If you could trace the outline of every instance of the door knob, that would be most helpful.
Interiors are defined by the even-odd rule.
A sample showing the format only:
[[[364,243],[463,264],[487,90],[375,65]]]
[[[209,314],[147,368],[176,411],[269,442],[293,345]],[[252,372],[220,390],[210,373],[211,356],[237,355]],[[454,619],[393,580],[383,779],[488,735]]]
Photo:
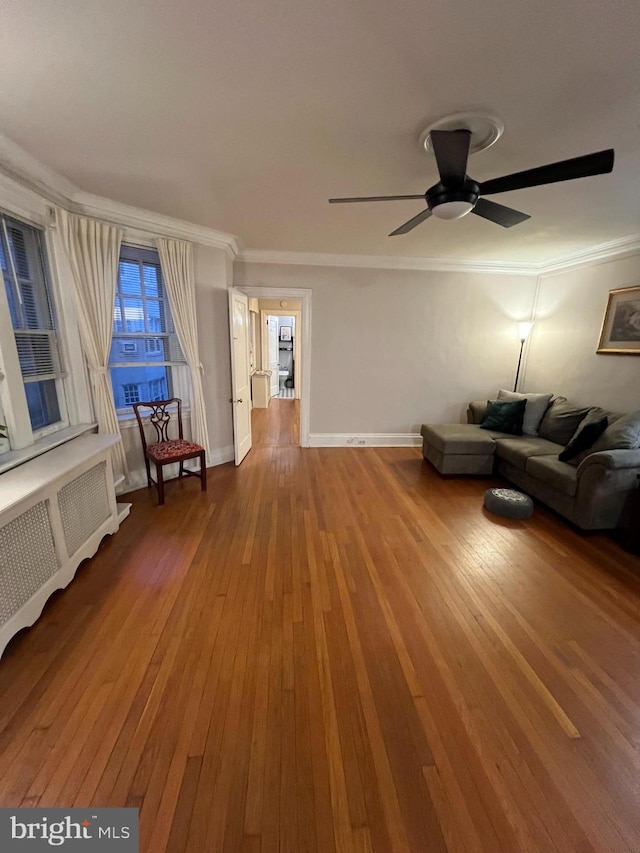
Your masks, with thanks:
[[[232,399],[230,399],[230,403],[243,403],[243,399],[241,398],[240,398],[236,400]]]

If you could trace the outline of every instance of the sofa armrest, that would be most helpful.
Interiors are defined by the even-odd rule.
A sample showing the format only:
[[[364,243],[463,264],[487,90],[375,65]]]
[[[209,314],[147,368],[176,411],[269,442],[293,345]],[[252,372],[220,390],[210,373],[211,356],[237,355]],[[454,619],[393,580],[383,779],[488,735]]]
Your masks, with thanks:
[[[579,478],[585,470],[595,465],[600,465],[609,470],[637,469],[640,474],[640,448],[633,449],[616,449],[591,453],[579,464],[577,472]]]
[[[485,417],[487,406],[487,400],[481,400],[479,401],[473,401],[469,403],[467,411],[467,423],[472,424],[480,424]]]

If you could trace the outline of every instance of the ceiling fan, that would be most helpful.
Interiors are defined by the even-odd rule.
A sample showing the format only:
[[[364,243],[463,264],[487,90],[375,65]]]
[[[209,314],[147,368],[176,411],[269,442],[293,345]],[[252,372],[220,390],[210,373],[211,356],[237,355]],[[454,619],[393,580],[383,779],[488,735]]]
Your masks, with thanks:
[[[610,149],[546,165],[479,183],[468,176],[466,171],[472,132],[467,129],[452,130],[431,130],[430,137],[437,164],[440,180],[423,194],[409,195],[340,198],[330,198],[329,203],[344,203],[397,200],[426,199],[427,207],[395,230],[388,236],[394,236],[407,233],[432,215],[443,220],[459,219],[471,212],[506,228],[516,225],[530,218],[527,214],[488,200],[484,196],[525,188],[611,172],[614,164],[614,150]]]

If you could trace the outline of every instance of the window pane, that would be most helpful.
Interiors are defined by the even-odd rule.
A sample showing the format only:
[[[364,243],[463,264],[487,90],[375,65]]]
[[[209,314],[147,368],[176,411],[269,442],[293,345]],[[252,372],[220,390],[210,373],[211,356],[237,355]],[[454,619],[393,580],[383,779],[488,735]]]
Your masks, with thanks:
[[[30,268],[24,234],[23,230],[15,227],[8,227],[7,231],[10,236],[10,240],[13,253],[13,259],[16,270],[16,273],[19,278],[30,279],[31,277]]]
[[[121,293],[134,296],[138,295],[142,295],[139,267],[139,263],[128,261],[120,261],[119,266],[119,288]]]
[[[126,362],[151,361],[156,362],[171,361],[169,341],[163,337],[136,337],[115,334],[112,339],[109,361],[110,365]]]
[[[116,296],[114,307],[114,319],[113,332],[120,332],[124,331],[121,306],[120,302],[120,298]]]
[[[56,423],[61,420],[55,379],[26,383],[25,390],[32,428],[35,431],[51,424]]]
[[[144,332],[144,314],[143,301],[140,299],[124,298],[122,300],[124,313],[125,329],[128,332]]]
[[[15,289],[11,285],[10,280],[6,277],[4,277],[5,286],[9,307],[12,326],[14,329],[18,327],[19,323],[19,304],[17,298]],[[0,250],[2,245],[0,241]]]
[[[157,297],[161,296],[159,277],[159,268],[155,265],[145,264],[143,266],[143,271],[145,294],[152,297]]]
[[[111,368],[111,377],[116,409],[122,410],[128,408],[134,402],[164,399],[171,396],[170,369],[165,366],[151,367],[135,367]]]
[[[160,302],[155,300],[147,300],[146,306],[147,308],[147,331],[154,332],[161,332],[165,331],[164,322],[164,313],[161,309]]]

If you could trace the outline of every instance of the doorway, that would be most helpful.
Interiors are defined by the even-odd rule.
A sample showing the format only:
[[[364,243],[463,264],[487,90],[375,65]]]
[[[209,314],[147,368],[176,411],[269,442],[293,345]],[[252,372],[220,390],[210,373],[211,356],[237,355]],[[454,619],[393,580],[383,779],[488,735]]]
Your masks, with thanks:
[[[261,370],[268,362],[268,342],[267,325],[269,316],[276,318],[279,323],[276,336],[278,351],[278,360],[272,359],[278,366],[278,370],[287,371],[287,376],[281,378],[285,391],[293,390],[293,396],[273,396],[269,404],[291,406],[295,401],[295,415],[300,417],[296,433],[299,437],[299,446],[309,447],[310,419],[311,357],[311,293],[309,289],[295,288],[241,287],[240,291],[248,297],[252,318],[251,327],[256,329],[253,335],[251,358],[254,371]],[[291,324],[291,341],[286,340],[289,333],[285,331],[282,340],[280,330]],[[287,317],[293,317],[295,321],[290,324],[278,321]],[[282,344],[282,363],[289,366],[280,368],[280,348]],[[261,311],[264,311],[264,326],[261,320]],[[280,394],[280,375],[278,381],[278,395]],[[288,389],[286,379],[290,380]],[[275,384],[269,387],[275,389]]]
[[[299,332],[301,312],[298,306],[299,300],[294,301],[294,307],[283,310],[263,307],[268,300],[258,300],[259,314],[259,326],[265,333],[262,339],[262,367],[271,373],[270,389],[272,398],[277,397],[283,399],[300,399],[300,384],[301,384],[298,353],[300,349],[300,336]]]

